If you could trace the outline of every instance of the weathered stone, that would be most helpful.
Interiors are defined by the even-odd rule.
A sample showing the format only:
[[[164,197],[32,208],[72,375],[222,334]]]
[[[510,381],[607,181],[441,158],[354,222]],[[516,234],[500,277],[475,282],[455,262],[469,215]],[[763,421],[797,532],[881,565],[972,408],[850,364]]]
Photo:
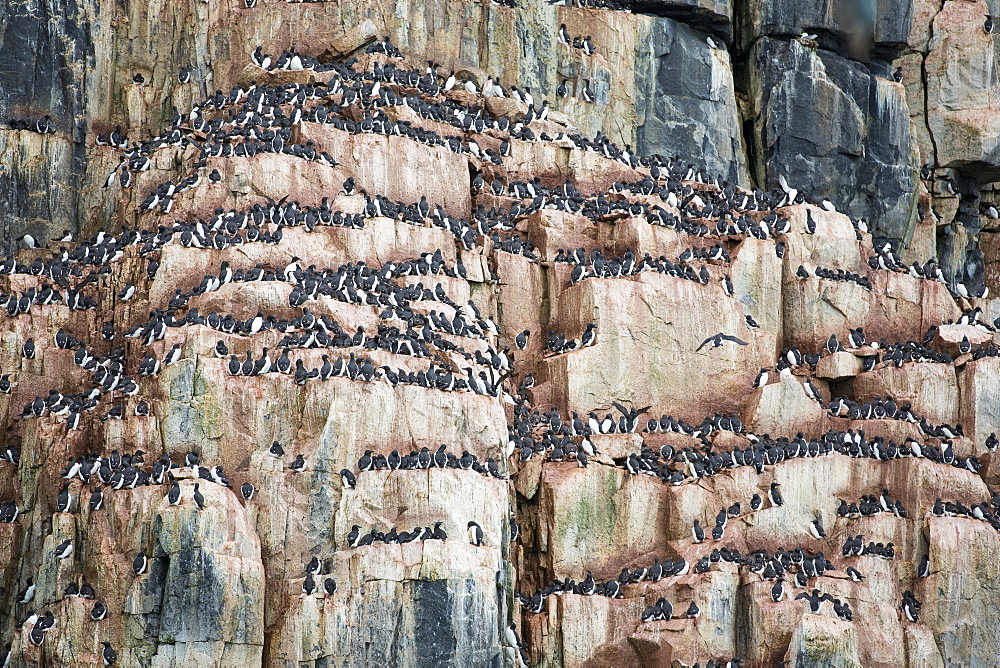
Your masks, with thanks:
[[[809,198],[830,198],[840,210],[868,221],[877,236],[899,239],[910,238],[915,212],[914,199],[917,171],[911,144],[908,110],[901,86],[877,77],[860,65],[828,51],[813,48],[797,40],[786,42],[766,37],[754,43],[750,56],[755,64],[749,90],[758,136],[758,162],[751,168],[758,180],[776,186],[779,176],[794,180]]]
[[[944,283],[871,268],[872,236],[857,232],[852,219],[866,218],[877,237],[903,240],[906,263],[933,257],[971,289],[995,274],[997,224],[986,212],[994,169],[985,96],[993,90],[991,43],[980,27],[985,2],[874,4],[868,24],[853,24],[848,3],[735,3],[741,28],[731,55],[732,5],[726,0],[635,2],[631,13],[527,3],[517,10],[486,2],[392,3],[126,6],[110,14],[92,4],[0,8],[0,109],[5,117],[55,112],[55,135],[1,129],[0,244],[61,229],[215,225],[216,213],[286,200],[363,216],[364,228],[282,222],[282,243],[243,242],[222,250],[171,244],[81,266],[68,284],[98,301],[95,310],[36,304],[0,325],[0,364],[13,386],[0,400],[6,443],[21,449],[20,465],[0,460],[0,503],[15,500],[22,512],[15,524],[0,524],[0,641],[13,643],[13,665],[94,666],[103,639],[117,647],[120,666],[518,665],[503,630],[514,621],[534,665],[686,665],[740,655],[745,665],[986,666],[999,652],[991,631],[996,598],[996,531],[973,516],[930,517],[937,498],[991,513],[991,488],[1000,484],[1000,457],[984,452],[986,435],[999,430],[996,358],[957,353],[964,337],[978,348],[998,339],[983,327],[945,324],[976,305],[987,323],[1000,316],[1000,299],[955,300]],[[183,129],[188,145],[156,148],[132,187],[99,188],[123,154],[89,139],[121,123],[133,140],[152,137],[175,105],[183,116],[218,88],[326,83],[329,71],[263,71],[246,59],[257,44],[272,56],[291,46],[324,59],[355,53],[361,67],[423,68],[423,58],[482,85],[495,75],[552,102],[548,120],[530,124],[542,141],[513,141],[501,165],[396,135],[353,134],[308,120],[291,125],[292,140],[330,152],[338,167],[281,152],[245,158],[200,155],[206,136]],[[219,340],[237,357],[274,355],[305,327],[282,270],[295,258],[332,276],[348,261],[376,269],[439,251],[449,274],[414,272],[390,281],[428,291],[399,313],[383,286],[356,288],[357,297],[313,294],[307,308],[351,334],[407,325],[400,316],[435,312],[451,322],[474,299],[481,339],[411,326],[433,349],[434,364],[504,384],[497,396],[341,377],[317,380],[272,373],[234,377],[212,352]],[[708,194],[733,183],[774,188],[780,175],[815,203],[782,208],[792,230],[776,239],[713,233],[721,209],[699,214],[692,203],[628,191],[650,171],[573,144],[598,132],[640,154],[675,155],[730,184],[666,181],[675,192]],[[483,207],[511,207],[512,193],[472,192],[475,174],[491,182],[527,181],[656,206],[710,230],[702,237],[651,223],[638,209],[588,218],[546,194],[544,207],[458,244],[449,225]],[[712,560],[702,574],[694,565],[720,549],[823,552],[836,568],[809,584],[852,605],[854,624],[807,611],[802,600],[770,601],[770,582],[739,563]],[[849,429],[860,437],[954,448],[956,466],[911,456],[888,461],[831,453],[738,466],[735,448],[751,454],[768,438],[817,437]],[[880,364],[861,374],[859,355],[885,354],[880,346],[823,356],[816,369],[777,375],[774,356],[794,344],[807,354],[861,326],[871,342],[920,340],[932,325],[940,328],[930,346],[951,352],[955,363]],[[731,260],[708,260],[703,284],[648,270],[632,277],[571,279],[571,266],[554,260],[564,248],[676,261],[683,250],[717,243]],[[144,475],[163,453],[177,462],[196,451],[206,469],[174,466],[182,501],[166,503],[169,484],[110,484],[60,477],[69,458],[131,453],[145,451]],[[685,560],[688,574],[622,585],[620,596],[549,595],[536,616],[514,601],[562,578],[610,580],[655,559]],[[931,423],[962,423],[966,436],[943,441],[904,421],[832,418],[821,403],[840,395],[860,402],[877,395],[908,402]],[[349,350],[384,370],[427,374],[429,356],[406,355],[368,339],[328,348],[289,347],[289,358],[311,370]],[[109,367],[136,382],[136,397],[102,387],[96,412],[82,411],[81,429],[66,431],[65,415],[30,416],[22,407],[54,390],[80,401]],[[544,449],[584,440],[565,425],[591,411],[619,418],[616,403],[640,410],[637,430],[588,436],[596,452],[588,461],[549,461]],[[438,449],[494,463],[497,476],[458,468],[358,470],[361,455]],[[476,134],[418,114],[410,86],[395,86],[410,101],[378,108],[387,118],[498,150],[506,134],[490,128]],[[447,221],[370,217],[365,196],[343,194],[348,176],[369,196],[442,205]],[[350,528],[408,531],[440,521],[449,538],[349,547]],[[175,195],[171,212],[138,213],[136,207],[155,186],[216,169],[221,177]],[[18,254],[21,271],[0,273],[0,295],[22,295],[48,279],[22,267],[53,258],[55,247]],[[455,89],[442,97],[516,122],[528,109],[521,102]],[[178,321],[192,309],[247,320],[262,312],[270,325],[253,335]],[[884,490],[907,512],[840,518],[839,502]],[[223,264],[274,271],[278,280],[238,281],[195,295],[197,285]],[[674,447],[675,484],[626,469],[636,452],[651,460],[664,444]],[[896,546],[894,559],[841,556],[843,540],[851,535]],[[18,623],[30,609],[52,610],[58,622],[39,648]],[[556,355],[544,347],[550,331],[578,340],[589,323],[597,324],[595,345]],[[794,274],[799,265],[851,271],[870,279],[873,288]],[[92,582],[110,617],[93,623],[88,600],[62,595],[68,584]],[[710,531],[719,511],[737,503],[722,540],[691,543],[694,519]],[[75,350],[51,345],[59,328],[78,337],[100,366],[73,364]],[[664,413],[693,423],[696,435],[642,429]],[[662,595],[674,604],[674,620],[641,623],[639,615]],[[406,61],[359,51],[384,34],[406,53]],[[905,621],[898,602],[908,588],[924,603],[921,624]],[[144,355],[163,362],[176,343],[181,357],[150,376],[135,371]],[[593,55],[555,40],[558,25],[595,43]],[[538,260],[510,252],[501,239],[512,231],[532,243]],[[162,339],[146,342],[143,327],[152,310],[167,323]],[[529,444],[507,428],[534,411]],[[313,594],[302,590],[311,558],[322,559]],[[887,60],[909,39],[898,85]],[[39,584],[31,604],[14,602],[28,576]],[[483,528],[483,546],[469,544],[465,528],[471,519]],[[704,341],[719,332],[746,340],[711,348]],[[146,573],[134,575],[131,561],[141,549],[150,557]],[[106,495],[101,510],[89,510],[87,498],[99,486]],[[175,70],[192,64],[195,83],[177,84]],[[52,550],[69,538],[74,556],[56,561]],[[55,508],[62,485],[74,498],[66,512]],[[131,302],[116,297],[126,280],[138,286]],[[784,505],[766,499],[770,483],[780,483]],[[167,305],[177,290],[192,291],[184,306]],[[927,163],[934,178],[917,184],[916,167]],[[29,335],[39,347],[32,360],[20,348]],[[931,559],[931,577],[915,576],[924,555]],[[254,484],[253,499],[236,500],[242,483]],[[692,601],[703,611],[698,620],[681,618]],[[198,510],[191,495],[196,482],[208,505]],[[752,387],[759,369],[769,369],[770,384]],[[733,67],[750,102],[737,101]],[[150,258],[160,263],[155,280],[144,280]],[[863,583],[844,576],[849,564],[864,572]],[[117,326],[111,342],[98,334],[109,320]],[[352,489],[338,473],[346,467],[358,476]],[[523,351],[512,342],[525,329],[531,332]],[[355,104],[345,114],[358,122],[365,112]],[[807,376],[823,401],[806,396]],[[515,417],[514,395],[530,409]],[[817,205],[827,196],[843,214]],[[120,346],[123,367],[107,356]],[[551,97],[564,79],[569,95]],[[152,415],[134,414],[140,398]],[[586,79],[595,101],[581,99]],[[828,536],[811,536],[818,519]]]
[[[843,668],[859,665],[854,626],[846,621],[826,619],[817,615],[804,614],[792,634],[786,661],[795,666],[812,666],[828,668]]]
[[[959,411],[959,417],[963,425],[965,433],[973,440],[977,447],[982,448],[990,433],[1000,433],[1000,359],[989,357],[967,363],[958,373],[959,390],[961,399]]]
[[[954,368],[950,365],[931,363],[912,363],[899,367],[892,365],[880,366],[872,371],[855,376],[848,386],[850,393],[859,402],[877,397],[892,397],[897,403],[910,402],[915,413],[933,424],[960,422],[959,409],[959,390]]]
[[[655,274],[641,274],[637,280],[609,281],[585,281],[564,291],[554,321],[564,333],[582,332],[590,320],[598,324],[596,345],[546,360],[545,379],[555,385],[553,392],[558,404],[606,411],[614,400],[640,406],[652,404],[653,411],[698,419],[710,405],[719,410],[732,409],[747,390],[758,369],[769,364],[764,352],[774,348],[773,334],[747,330],[742,305],[724,296],[718,284],[705,286],[681,279]],[[698,367],[679,364],[679,359],[693,353],[707,338],[720,332],[734,332],[748,341],[747,347],[728,344],[719,349],[700,349]],[[712,309],[687,310],[683,305],[699,298],[702,293],[716,294]],[[701,386],[706,394],[696,399],[692,394],[706,376],[713,379],[712,389]],[[584,378],[593,379],[583,384],[575,381]]]
[[[333,50],[343,55],[349,54],[369,42],[374,40],[377,35],[377,30],[375,25],[369,18],[360,24],[347,31],[343,37],[335,40],[330,44]]]
[[[667,491],[659,481],[645,476],[634,477],[619,469],[594,464],[586,470],[578,469],[575,463],[544,467],[542,475],[540,501],[542,511],[536,519],[537,548],[544,555],[547,572],[554,578],[572,577],[577,580],[584,579],[587,571],[592,571],[595,578],[606,578],[616,575],[622,564],[653,553],[660,543],[655,527],[650,527],[648,518],[660,515],[666,508]],[[614,553],[609,553],[607,547],[612,540],[616,545]]]
[[[632,11],[668,17],[680,22],[710,31],[717,32],[728,39],[731,35],[732,27],[732,7],[733,3],[729,0],[632,0]]]
[[[787,376],[779,379],[778,383],[772,383],[752,392],[747,408],[748,422],[763,432],[784,434],[799,431],[814,433],[820,430],[825,415],[821,404],[808,396],[801,380],[793,376]]]
[[[710,48],[703,33],[669,19],[658,19],[652,24],[648,52],[636,61],[637,73],[647,85],[637,88],[637,148],[645,153],[699,155],[706,170],[732,182],[745,183],[747,178],[730,58],[726,50]]]
[[[982,622],[996,614],[990,596],[983,596],[982,592],[996,590],[1000,576],[997,565],[997,542],[994,530],[973,520],[954,518],[931,518],[928,522],[929,557],[931,561],[931,571],[926,588],[922,589],[926,602],[921,618],[933,631],[945,665],[958,661],[974,664],[989,663],[1000,653],[1000,640]]]
[[[817,365],[817,370],[816,374],[818,377],[830,380],[840,380],[856,376],[862,372],[862,362],[858,357],[851,353],[845,351],[841,351],[830,355],[823,357]]]
[[[994,38],[983,31],[983,15],[990,10],[985,2],[945,3],[934,16],[924,76],[927,88],[927,123],[934,140],[936,164],[947,167],[953,167],[977,174],[984,180],[996,180],[1000,174],[997,170],[1000,158],[995,138],[1000,130],[1000,121],[991,110],[991,99],[1000,94],[995,57],[983,57],[991,52]]]
[[[911,23],[912,3],[896,4],[883,0],[872,3],[861,12],[857,5],[847,0],[835,0],[828,2],[809,0],[800,3],[770,2],[762,0],[751,0],[737,4],[737,20],[741,26],[745,49],[757,36],[781,37],[796,36],[807,33],[816,33],[824,48],[851,50],[853,56],[865,59],[872,43],[884,46],[899,46],[906,43]]]

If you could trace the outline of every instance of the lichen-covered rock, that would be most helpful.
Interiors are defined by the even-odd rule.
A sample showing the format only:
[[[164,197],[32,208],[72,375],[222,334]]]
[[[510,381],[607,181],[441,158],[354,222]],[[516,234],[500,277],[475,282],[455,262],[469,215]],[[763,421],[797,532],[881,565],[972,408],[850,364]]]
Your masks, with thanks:
[[[792,635],[786,660],[793,666],[835,668],[859,665],[854,626],[846,622],[829,620],[809,614],[802,616]]]

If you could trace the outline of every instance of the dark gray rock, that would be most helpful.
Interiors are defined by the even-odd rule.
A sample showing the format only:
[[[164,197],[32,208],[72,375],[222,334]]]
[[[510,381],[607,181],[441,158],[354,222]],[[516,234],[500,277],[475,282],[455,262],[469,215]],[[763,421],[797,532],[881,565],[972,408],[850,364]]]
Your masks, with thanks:
[[[230,584],[216,573],[215,558],[198,547],[171,556],[164,587],[160,632],[160,642],[170,643],[187,642],[203,642],[223,639],[222,626],[224,619],[223,590]]]
[[[828,198],[844,213],[869,221],[875,236],[902,240],[910,237],[916,214],[915,189],[919,174],[916,155],[911,145],[908,111],[901,87],[873,76],[865,66],[825,50],[811,48],[798,41],[787,42],[765,38],[756,44],[750,58],[756,73],[749,92],[756,118],[755,174],[760,182],[774,188],[782,174],[812,202]]]
[[[156,652],[160,636],[160,625],[164,588],[169,563],[166,558],[153,556],[149,560],[149,567],[146,574],[136,579],[136,583],[129,597],[129,601],[124,616],[126,633],[135,640],[134,655],[144,665],[149,665],[151,658]]]
[[[872,44],[884,48],[901,48],[906,44],[911,26],[912,3],[889,0],[744,0],[736,5],[735,18],[742,48],[748,49],[757,38],[768,36],[796,37],[804,33],[815,34],[824,46],[851,53],[854,57],[867,58]]]
[[[693,162],[703,165],[709,175],[718,175],[732,182],[747,184],[747,175],[729,55],[725,50],[712,48],[707,44],[706,34],[673,20],[664,18],[655,20],[648,43],[641,46],[648,51],[636,57],[636,82],[637,148],[641,153],[690,156]]]
[[[721,35],[728,41],[732,36],[732,26],[733,10],[730,0],[638,0],[632,3],[632,12],[641,13],[670,18]]]
[[[78,191],[86,169],[86,151],[83,141],[83,130],[85,63],[94,61],[89,22],[83,17],[90,11],[75,0],[26,2],[3,0],[0,4],[0,155],[0,237],[0,250],[8,250],[25,232],[44,240],[65,229],[77,230]],[[9,119],[37,119],[51,115],[55,134],[43,135],[27,131],[9,131]]]
[[[351,639],[350,665],[396,665],[400,663],[417,666],[501,666],[503,662],[501,643],[496,621],[499,617],[498,602],[494,586],[476,578],[457,578],[444,580],[408,580],[397,582],[382,580],[366,582],[354,598],[351,626],[356,630]]]
[[[413,581],[405,583],[406,597],[413,605],[404,606],[402,614],[405,625],[408,621],[413,634],[402,643],[412,643],[413,647],[407,655],[414,656],[418,665],[432,666],[463,665],[498,666],[502,664],[498,633],[494,620],[498,617],[494,592],[483,589],[482,582],[474,579]]]
[[[902,49],[908,41],[913,17],[913,2],[901,2],[897,0],[875,0],[874,42],[879,45],[889,45]]]

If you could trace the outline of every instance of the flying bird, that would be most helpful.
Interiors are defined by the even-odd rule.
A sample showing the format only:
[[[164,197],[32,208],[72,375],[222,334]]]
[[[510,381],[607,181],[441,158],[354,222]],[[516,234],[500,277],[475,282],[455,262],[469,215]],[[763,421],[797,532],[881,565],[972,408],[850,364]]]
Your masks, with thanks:
[[[725,341],[731,341],[743,346],[749,345],[748,343],[736,337],[722,333],[719,333],[704,340],[700,346],[695,351],[699,351],[708,344],[711,343],[712,345],[710,349],[721,347]]]

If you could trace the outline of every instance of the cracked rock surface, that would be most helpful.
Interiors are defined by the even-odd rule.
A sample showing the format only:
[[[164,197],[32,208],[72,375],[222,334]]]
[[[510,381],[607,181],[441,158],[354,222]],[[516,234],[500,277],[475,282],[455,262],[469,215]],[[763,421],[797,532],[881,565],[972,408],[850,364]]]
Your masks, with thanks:
[[[990,665],[999,654],[1000,462],[995,434],[1000,430],[1000,303],[981,288],[997,286],[997,220],[993,216],[995,54],[984,1],[877,3],[867,24],[836,3],[678,1],[625,3],[633,11],[450,0],[429,3],[265,2],[172,8],[0,4],[0,117],[21,129],[0,127],[0,233],[10,249],[36,238],[0,262],[0,645],[15,666],[98,666],[104,641],[126,666],[688,666],[692,665],[901,666]],[[558,41],[561,23],[573,38],[591,37],[595,52]],[[277,67],[254,63],[256,45]],[[495,76],[505,95],[483,94]]]

